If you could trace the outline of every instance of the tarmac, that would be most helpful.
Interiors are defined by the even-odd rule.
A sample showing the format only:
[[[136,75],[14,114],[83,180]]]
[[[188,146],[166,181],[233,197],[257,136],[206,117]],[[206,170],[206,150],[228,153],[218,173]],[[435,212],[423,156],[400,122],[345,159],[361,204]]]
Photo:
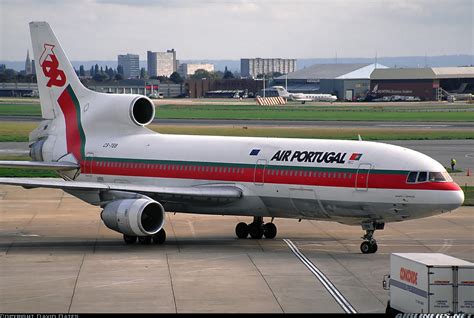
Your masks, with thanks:
[[[239,221],[251,222],[248,218],[168,213],[166,222],[167,240],[164,245],[125,245],[120,234],[106,228],[99,219],[100,208],[89,205],[59,190],[43,189],[26,190],[20,187],[0,186],[0,312],[86,313],[91,312],[116,313],[121,312],[222,313],[272,312],[331,313],[346,312],[310,269],[290,247],[291,243],[324,275],[358,313],[384,313],[389,294],[382,287],[383,276],[389,273],[390,252],[438,252],[474,262],[474,207],[462,207],[453,212],[422,219],[386,224],[385,230],[374,233],[379,246],[377,254],[361,254],[359,247],[363,232],[360,227],[320,221],[299,221],[290,219],[274,219],[278,229],[277,238],[270,240],[237,239],[233,231]]]

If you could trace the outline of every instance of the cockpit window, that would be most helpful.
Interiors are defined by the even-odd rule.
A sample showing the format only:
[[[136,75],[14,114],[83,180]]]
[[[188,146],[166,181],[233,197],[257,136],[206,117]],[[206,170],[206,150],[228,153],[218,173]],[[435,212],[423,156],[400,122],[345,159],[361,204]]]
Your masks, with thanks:
[[[446,180],[444,176],[441,172],[429,172],[429,178],[428,178],[430,182],[442,182],[446,181]]]
[[[425,182],[427,179],[427,172],[419,172],[417,180],[417,182]]]
[[[417,172],[410,172],[408,176],[407,181],[408,183],[412,183],[416,182]]]
[[[445,171],[441,173],[444,175],[446,181],[449,182],[453,182],[453,180],[447,171]]]
[[[411,171],[408,175],[406,182],[408,183],[412,183],[431,182],[451,182],[453,181],[449,174],[446,171],[442,172],[424,172],[426,171],[419,172],[415,171]]]

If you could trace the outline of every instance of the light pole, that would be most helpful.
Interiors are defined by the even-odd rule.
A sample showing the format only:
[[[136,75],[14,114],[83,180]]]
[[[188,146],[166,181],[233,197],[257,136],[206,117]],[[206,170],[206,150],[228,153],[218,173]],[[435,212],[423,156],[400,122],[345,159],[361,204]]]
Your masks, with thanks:
[[[263,74],[263,96],[265,99],[265,74]]]

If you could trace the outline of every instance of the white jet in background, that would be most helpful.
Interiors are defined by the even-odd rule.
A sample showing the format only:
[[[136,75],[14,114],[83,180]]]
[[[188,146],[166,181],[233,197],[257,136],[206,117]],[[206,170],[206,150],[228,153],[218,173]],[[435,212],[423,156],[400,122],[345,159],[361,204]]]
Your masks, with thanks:
[[[360,225],[366,232],[361,247],[362,253],[374,253],[378,249],[373,235],[375,230],[384,228],[385,223],[426,217],[456,209],[463,203],[464,194],[440,163],[421,153],[405,148],[376,142],[335,140],[174,135],[159,134],[145,127],[154,120],[155,110],[153,102],[145,96],[129,94],[104,94],[92,91],[83,86],[47,22],[31,22],[30,26],[43,119],[38,128],[30,134],[30,155],[34,161],[1,161],[0,166],[50,169],[58,172],[62,179],[0,178],[0,184],[18,185],[27,188],[59,188],[84,201],[102,208],[101,218],[107,227],[122,234],[126,243],[163,243],[167,237],[164,229],[165,211],[222,215],[235,215],[253,217],[253,222],[237,224],[235,231],[238,238],[274,238],[278,232],[273,218],[328,220],[351,225]],[[271,218],[272,222],[264,223],[263,217]]]
[[[306,102],[316,101],[317,102],[332,102],[330,103],[337,101],[337,96],[336,96],[329,94],[314,94],[294,93],[290,93],[282,86],[273,86],[272,88],[276,89],[280,97],[284,97],[292,100],[301,102],[303,105]]]

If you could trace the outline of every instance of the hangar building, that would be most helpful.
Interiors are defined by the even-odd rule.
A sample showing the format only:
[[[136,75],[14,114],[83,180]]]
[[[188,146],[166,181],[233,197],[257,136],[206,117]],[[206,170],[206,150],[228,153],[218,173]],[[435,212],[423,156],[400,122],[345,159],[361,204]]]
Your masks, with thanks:
[[[370,92],[373,97],[378,98],[390,96],[411,96],[423,100],[432,101],[445,99],[448,95],[458,96],[474,94],[474,67],[433,67],[431,68],[416,68],[394,69],[375,69],[371,76]]]
[[[380,64],[358,63],[356,64],[318,64],[278,77],[273,81],[273,85],[286,86],[288,91],[293,93],[322,94],[332,94],[337,96],[339,100],[347,100],[352,101],[366,96],[370,87],[370,76],[375,69],[386,69],[386,66]]]

